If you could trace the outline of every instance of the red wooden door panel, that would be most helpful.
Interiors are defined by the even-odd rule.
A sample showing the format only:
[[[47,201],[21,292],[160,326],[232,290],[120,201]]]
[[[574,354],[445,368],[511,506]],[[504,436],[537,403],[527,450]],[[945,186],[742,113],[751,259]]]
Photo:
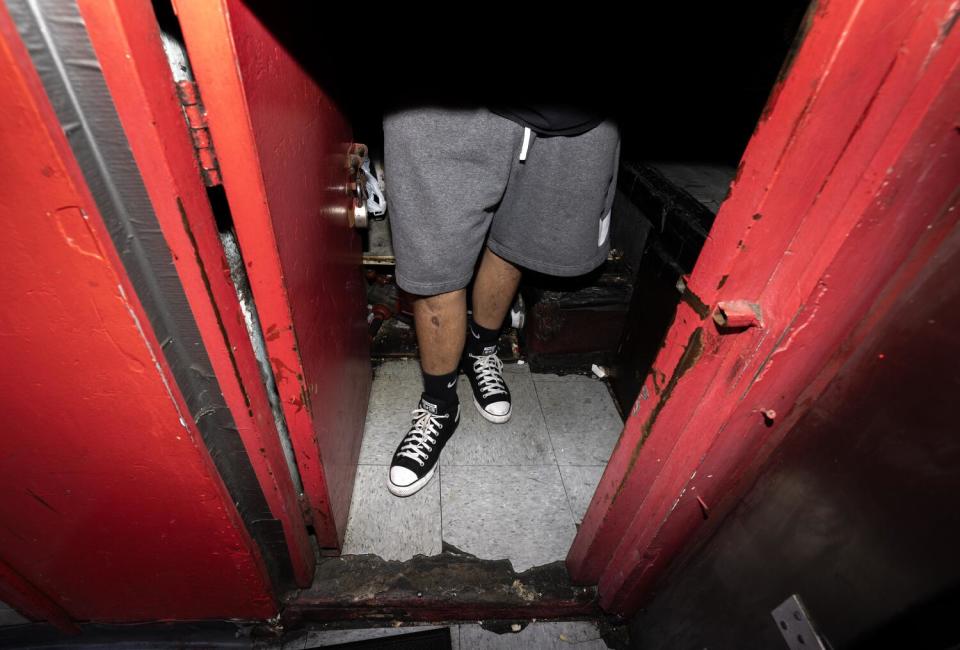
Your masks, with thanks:
[[[351,138],[350,125],[325,92],[243,2],[231,0],[176,0],[175,6],[206,109],[235,226],[266,340],[312,519],[321,546],[339,550],[345,531],[370,385],[369,351],[365,323],[365,291],[360,269],[361,253],[359,237],[347,224],[353,200],[346,194],[346,154]]]
[[[277,610],[265,562],[206,446],[202,432],[208,421],[194,412],[203,400],[183,392],[158,336],[156,314],[149,314],[128,268],[138,255],[118,249],[101,207],[115,197],[95,191],[77,153],[80,122],[61,124],[32,61],[51,42],[41,40],[28,5],[21,3],[16,27],[4,5],[0,5],[0,144],[0,207],[5,231],[0,278],[0,391],[4,422],[0,461],[0,569],[4,598],[28,615],[61,623],[69,620],[127,621],[176,618],[264,618]],[[98,70],[84,61],[70,60],[89,72]],[[18,26],[32,45],[29,52],[21,41]],[[59,74],[54,66],[44,66],[46,75]],[[61,93],[57,101],[69,103],[74,100]],[[62,21],[70,29],[78,29],[78,22]]]
[[[881,291],[897,292],[896,272],[914,272],[936,240],[956,224],[955,202],[960,164],[960,138],[957,133],[960,51],[956,4],[946,0],[857,2],[839,1],[812,5],[804,39],[769,100],[692,276],[687,279],[683,304],[631,414],[566,561],[575,580],[598,584],[603,607],[625,615],[635,611],[673,558],[735,501],[753,468],[818,394],[859,336],[855,330],[866,315],[884,310]],[[762,324],[742,331],[719,330],[711,317],[719,301],[744,300],[761,305]],[[653,372],[670,378],[666,383],[653,381]]]
[[[208,197],[205,192],[194,151],[161,42],[160,31],[149,0],[81,0],[77,3],[134,157],[198,325],[215,374],[274,518],[281,521],[296,584],[306,587],[313,579],[314,559],[293,481],[286,464],[273,416],[230,275]]]

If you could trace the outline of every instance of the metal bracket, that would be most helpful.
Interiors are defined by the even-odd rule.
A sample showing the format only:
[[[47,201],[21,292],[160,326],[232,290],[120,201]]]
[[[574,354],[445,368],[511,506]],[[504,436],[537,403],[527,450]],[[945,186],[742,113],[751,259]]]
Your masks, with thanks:
[[[790,650],[826,650],[826,646],[822,638],[818,635],[810,618],[798,595],[793,594],[770,613],[774,619]]]
[[[762,316],[760,304],[744,300],[719,301],[713,314],[713,319],[719,328],[729,330],[735,330],[762,326]]]

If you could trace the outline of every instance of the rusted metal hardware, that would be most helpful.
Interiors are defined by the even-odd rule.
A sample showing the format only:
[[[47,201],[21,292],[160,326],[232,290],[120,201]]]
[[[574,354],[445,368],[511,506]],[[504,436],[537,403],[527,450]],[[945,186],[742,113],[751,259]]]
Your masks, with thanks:
[[[713,314],[713,319],[719,328],[726,330],[735,330],[762,326],[762,312],[759,304],[745,300],[718,301]]]
[[[762,409],[761,412],[765,425],[769,427],[773,425],[777,417],[777,412],[773,409]]]
[[[368,149],[366,145],[361,143],[351,143],[348,148],[347,155],[347,165],[354,177],[357,174],[361,167],[364,159],[368,154]]]
[[[222,181],[219,166],[207,123],[206,112],[201,101],[197,84],[189,80],[182,80],[177,82],[178,95],[181,103],[196,154],[204,184],[209,187],[220,185]]]
[[[354,199],[354,207],[348,214],[350,226],[356,228],[367,228],[369,224],[368,212],[366,208],[365,199],[359,196]]]
[[[369,220],[366,206],[367,198],[367,191],[366,187],[367,175],[363,168],[363,162],[368,152],[367,145],[360,143],[352,143],[349,147],[347,153],[347,167],[349,174],[349,180],[347,184],[347,192],[353,197],[354,205],[348,216],[350,226],[356,228],[368,228]]]

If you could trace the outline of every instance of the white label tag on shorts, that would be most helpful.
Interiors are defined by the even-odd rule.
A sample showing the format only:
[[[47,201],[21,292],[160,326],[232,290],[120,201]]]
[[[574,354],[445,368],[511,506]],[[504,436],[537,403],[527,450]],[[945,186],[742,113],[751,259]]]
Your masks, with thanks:
[[[608,235],[612,209],[600,220],[599,230],[598,247],[602,246],[606,239]]]

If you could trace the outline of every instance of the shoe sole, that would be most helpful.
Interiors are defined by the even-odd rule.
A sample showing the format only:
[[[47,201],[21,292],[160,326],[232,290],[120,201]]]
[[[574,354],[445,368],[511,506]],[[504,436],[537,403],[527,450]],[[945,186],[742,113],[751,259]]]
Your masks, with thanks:
[[[388,475],[388,490],[394,495],[400,497],[405,497],[413,495],[427,485],[432,478],[438,466],[436,464],[425,476],[411,484],[406,486],[400,486],[393,484]]]
[[[504,423],[509,420],[512,414],[512,406],[505,415],[495,415],[485,411],[476,399],[474,399],[474,404],[479,413],[487,420],[493,423]]]

